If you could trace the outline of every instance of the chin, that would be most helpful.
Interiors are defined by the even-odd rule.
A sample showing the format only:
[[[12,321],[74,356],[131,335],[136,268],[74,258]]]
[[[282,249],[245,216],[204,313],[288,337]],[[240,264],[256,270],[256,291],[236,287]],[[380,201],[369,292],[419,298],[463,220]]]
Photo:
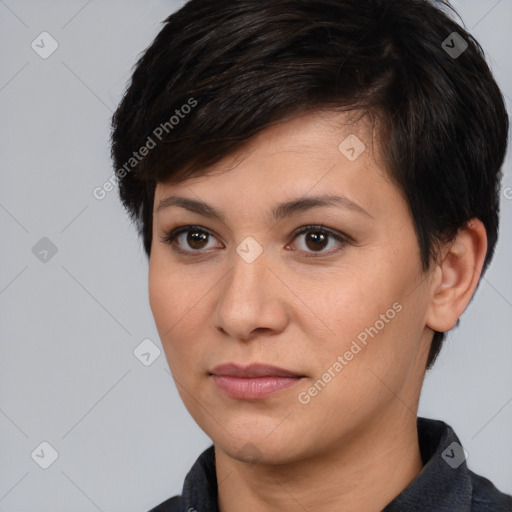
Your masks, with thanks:
[[[268,436],[265,434],[251,435],[246,431],[243,436],[235,436],[223,435],[222,439],[214,440],[214,444],[216,448],[221,450],[235,460],[252,464],[278,465],[292,463],[304,455],[305,445],[305,441],[302,435],[299,439],[283,430],[281,437],[274,432]]]

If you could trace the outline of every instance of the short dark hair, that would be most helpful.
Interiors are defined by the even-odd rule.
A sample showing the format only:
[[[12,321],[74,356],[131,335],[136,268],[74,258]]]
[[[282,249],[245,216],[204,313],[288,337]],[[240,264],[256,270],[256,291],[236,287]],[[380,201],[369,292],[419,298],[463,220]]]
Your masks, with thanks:
[[[427,272],[441,242],[449,242],[473,217],[483,221],[489,242],[483,272],[493,256],[498,233],[501,170],[507,147],[508,119],[504,99],[486,62],[482,48],[470,34],[449,16],[454,10],[447,1],[408,0],[191,0],[164,21],[162,29],[137,62],[130,83],[112,119],[112,156],[119,185],[120,198],[139,231],[148,258],[151,250],[153,202],[157,182],[176,183],[201,174],[267,127],[292,116],[317,110],[361,110],[381,121],[378,135],[387,173],[407,199],[418,241],[423,270]],[[435,331],[427,363],[431,368],[446,334]]]

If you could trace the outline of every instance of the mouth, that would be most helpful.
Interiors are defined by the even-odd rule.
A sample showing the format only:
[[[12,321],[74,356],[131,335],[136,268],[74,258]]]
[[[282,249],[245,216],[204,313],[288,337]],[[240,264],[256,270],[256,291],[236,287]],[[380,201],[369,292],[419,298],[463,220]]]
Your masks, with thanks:
[[[306,377],[303,375],[274,366],[263,364],[252,364],[244,367],[233,363],[218,365],[211,372],[212,375],[246,378],[274,377],[293,378]]]
[[[280,391],[291,387],[302,381],[307,376],[270,365],[254,364],[245,367],[230,363],[215,367],[210,373],[210,375],[218,388],[227,395],[232,398],[247,400],[259,400],[264,399]]]

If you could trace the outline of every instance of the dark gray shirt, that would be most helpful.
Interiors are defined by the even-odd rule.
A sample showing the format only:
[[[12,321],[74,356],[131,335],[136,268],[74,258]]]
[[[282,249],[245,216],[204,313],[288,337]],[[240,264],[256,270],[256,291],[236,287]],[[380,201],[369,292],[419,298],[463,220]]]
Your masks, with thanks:
[[[512,512],[512,497],[501,492],[487,479],[468,470],[463,449],[458,438],[451,427],[444,422],[418,417],[417,422],[419,443],[424,467],[418,476],[390,503],[384,508],[382,512]],[[212,445],[200,455],[185,480],[181,496],[176,496],[167,500],[148,512],[219,512],[217,497],[217,484],[214,447]]]

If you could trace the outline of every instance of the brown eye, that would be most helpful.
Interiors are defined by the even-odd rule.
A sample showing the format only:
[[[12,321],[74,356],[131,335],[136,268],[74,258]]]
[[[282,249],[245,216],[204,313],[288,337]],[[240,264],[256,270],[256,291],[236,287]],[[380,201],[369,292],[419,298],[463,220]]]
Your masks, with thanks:
[[[348,238],[339,234],[326,229],[322,226],[306,226],[295,232],[294,240],[304,235],[303,242],[302,244],[298,244],[298,249],[307,254],[306,257],[315,256],[317,255],[313,253],[318,253],[318,256],[327,255],[337,251],[335,247],[333,250],[323,250],[328,247],[331,240],[334,241],[334,246],[338,245],[342,248],[349,243]],[[310,256],[307,255],[308,252]]]
[[[305,242],[308,248],[315,251],[324,249],[326,246],[328,241],[328,237],[324,233],[312,231],[306,234]]]
[[[297,244],[300,252],[304,253],[304,257],[316,257],[327,256],[339,251],[349,244],[351,239],[350,237],[327,229],[322,226],[312,225],[314,226],[305,226],[294,233],[293,240],[297,239],[304,234],[305,236],[302,243]],[[172,246],[173,250],[184,255],[191,256],[199,256],[211,252],[208,249],[224,247],[221,243],[208,246],[209,242],[213,242],[217,239],[207,230],[197,226],[182,226],[172,230],[165,236],[161,237],[161,241]],[[333,242],[334,246],[331,250],[324,250],[330,246],[330,242]]]
[[[189,246],[194,249],[203,249],[204,245],[203,244],[207,241],[209,234],[201,231],[195,230],[191,230],[187,232],[186,242]]]
[[[202,228],[193,226],[183,226],[173,230],[163,237],[161,239],[162,242],[173,246],[174,250],[181,253],[195,255],[194,253],[200,254],[204,252],[208,249],[215,246],[208,247],[208,243],[210,242],[210,238],[215,240],[212,234],[208,231]]]

